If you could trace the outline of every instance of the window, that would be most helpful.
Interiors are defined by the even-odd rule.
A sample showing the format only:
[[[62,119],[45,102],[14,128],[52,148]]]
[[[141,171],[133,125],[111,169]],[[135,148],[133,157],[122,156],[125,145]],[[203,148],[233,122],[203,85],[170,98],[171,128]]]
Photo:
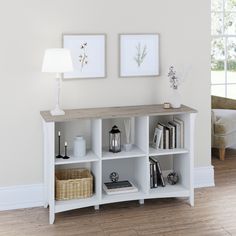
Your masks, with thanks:
[[[231,98],[236,99],[236,0],[211,0],[211,11],[212,27],[211,32],[212,36],[211,49],[211,94],[213,95]]]

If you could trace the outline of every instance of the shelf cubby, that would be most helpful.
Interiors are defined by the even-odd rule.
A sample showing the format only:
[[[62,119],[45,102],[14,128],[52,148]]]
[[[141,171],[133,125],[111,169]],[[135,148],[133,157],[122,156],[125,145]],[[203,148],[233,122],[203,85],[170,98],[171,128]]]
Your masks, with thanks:
[[[188,132],[188,128],[187,130],[186,125],[189,125],[185,122],[189,119],[186,119],[186,115],[174,114],[176,115],[172,115],[154,116],[150,116],[149,119],[149,154],[150,156],[163,155],[175,154],[184,153],[188,152],[188,148],[187,139],[189,137]],[[152,142],[155,129],[155,128],[159,122],[166,124],[170,121],[174,121],[174,117],[181,119],[183,122],[184,120],[184,148],[163,149],[156,149],[152,147]]]
[[[101,174],[100,176],[101,170],[101,162],[97,160],[98,161],[90,161],[75,163],[69,163],[54,166],[57,167],[54,169],[62,169],[69,168],[67,169],[74,168],[85,168],[89,170],[93,176],[93,195],[89,198],[74,199],[70,200],[60,201],[55,200],[55,210],[56,212],[60,212],[64,211],[71,210],[88,206],[94,206],[99,205],[99,202],[101,198]]]
[[[140,195],[140,196],[148,192],[147,183],[146,173],[147,163],[147,158],[148,157],[144,156],[142,157],[138,157],[127,159],[117,159],[109,160],[102,162],[102,183],[109,182],[111,181],[109,175],[110,177],[110,173],[115,172],[119,173],[119,181],[126,180],[130,181],[132,183],[138,188],[138,192],[132,193],[127,193],[114,195],[110,195],[106,194],[103,190],[102,200],[107,199],[111,199],[109,200],[111,203],[112,199],[116,199],[116,201],[120,201],[118,200],[123,198],[120,196],[124,196],[123,199],[124,199],[129,196],[133,195],[135,196]]]
[[[91,162],[98,161],[101,154],[101,119],[81,119],[77,121],[65,122],[56,123],[55,130],[55,157],[58,152],[58,146],[57,135],[59,130],[61,133],[61,150],[62,156],[64,153],[64,144],[66,140],[68,144],[68,156],[70,156],[70,159],[59,159],[55,158],[55,165],[59,165],[76,163]],[[86,147],[87,149],[85,157],[75,157],[73,153],[73,144],[75,136],[83,136],[86,141]]]
[[[127,158],[143,156],[147,154],[148,148],[147,138],[148,134],[147,126],[148,122],[148,117],[144,116],[144,117],[121,118],[104,119],[102,122],[102,158],[103,160],[107,160],[121,158]],[[122,148],[120,153],[115,153],[109,152],[109,132],[114,125],[118,126],[118,127],[121,132],[121,144]],[[123,147],[123,143],[124,144],[126,139],[125,137],[124,120],[127,119],[131,119],[131,142],[133,145],[132,149],[129,151],[125,151]]]
[[[191,161],[188,155],[188,153],[183,153],[185,154],[167,155],[161,156],[157,156],[153,157],[160,163],[162,169],[162,173],[165,181],[166,186],[165,187],[159,186],[156,188],[150,188],[149,191],[149,197],[152,198],[173,197],[185,197],[190,195],[191,186],[190,185],[190,181],[187,180],[191,179],[190,177],[190,165]],[[177,173],[179,177],[178,183],[174,185],[170,185],[167,180],[167,175],[173,171]]]

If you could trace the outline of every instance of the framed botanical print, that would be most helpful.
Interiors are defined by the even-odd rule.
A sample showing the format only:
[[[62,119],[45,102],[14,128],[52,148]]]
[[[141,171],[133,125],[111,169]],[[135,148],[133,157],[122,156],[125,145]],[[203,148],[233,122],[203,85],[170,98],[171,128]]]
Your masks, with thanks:
[[[120,37],[120,77],[137,77],[158,76],[159,74],[159,34],[121,34]]]
[[[63,47],[69,49],[71,53],[74,68],[73,72],[64,73],[63,79],[89,78],[106,78],[106,35],[102,34],[97,35],[95,34],[84,35],[78,34],[64,34],[63,37]]]

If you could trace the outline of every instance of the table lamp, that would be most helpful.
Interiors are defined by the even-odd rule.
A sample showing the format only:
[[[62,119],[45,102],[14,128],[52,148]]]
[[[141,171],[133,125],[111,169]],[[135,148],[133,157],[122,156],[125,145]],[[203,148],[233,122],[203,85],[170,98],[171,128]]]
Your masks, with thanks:
[[[56,101],[56,105],[54,109],[50,111],[51,115],[55,116],[59,115],[63,115],[66,113],[61,109],[60,108],[59,102],[60,96],[60,92],[61,84],[60,86],[61,78],[61,73],[69,72],[73,71],[73,67],[71,55],[69,50],[68,49],[58,48],[54,48],[50,49],[47,49],[44,56],[42,68],[42,72],[56,73],[57,86]]]

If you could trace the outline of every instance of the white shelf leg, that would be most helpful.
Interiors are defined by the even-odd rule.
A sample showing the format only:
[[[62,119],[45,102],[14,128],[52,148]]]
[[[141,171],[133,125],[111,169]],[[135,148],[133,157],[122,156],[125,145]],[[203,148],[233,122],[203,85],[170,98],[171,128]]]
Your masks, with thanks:
[[[190,152],[190,192],[189,203],[193,208],[194,204],[194,173],[193,175],[194,169],[194,137],[195,131],[194,133],[195,128],[195,124],[196,114],[194,113],[195,114],[190,114],[190,128],[189,126],[190,132],[190,148],[189,146]]]
[[[48,186],[49,205],[49,223],[52,224],[54,223],[55,217],[55,149],[54,145],[55,137],[55,123],[53,122],[49,122],[51,123],[47,123],[47,133],[46,138],[48,142],[47,155],[48,170],[49,171],[48,176],[49,182],[48,180],[49,188]]]
[[[99,205],[95,205],[94,208],[95,210],[99,210],[100,206]]]
[[[143,205],[144,203],[144,199],[140,199],[139,202],[140,205]]]
[[[49,204],[49,187],[48,176],[49,172],[48,167],[48,143],[47,128],[47,124],[42,118],[43,126],[43,145],[44,167],[44,208],[47,208]]]
[[[50,209],[49,219],[49,223],[52,224],[54,224],[55,219],[55,215],[54,211]]]
[[[189,203],[191,207],[194,207],[194,197],[195,196],[191,195],[188,200]]]

